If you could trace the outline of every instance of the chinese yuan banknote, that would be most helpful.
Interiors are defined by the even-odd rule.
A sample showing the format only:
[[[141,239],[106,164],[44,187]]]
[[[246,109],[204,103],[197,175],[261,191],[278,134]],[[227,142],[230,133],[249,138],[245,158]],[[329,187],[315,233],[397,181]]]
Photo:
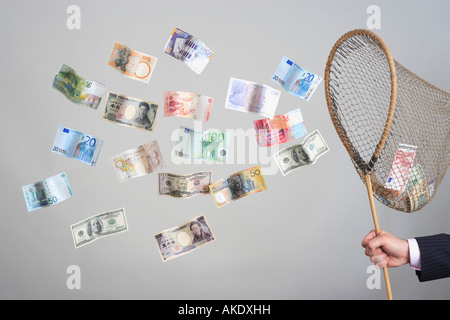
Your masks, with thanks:
[[[181,175],[169,173],[159,173],[159,195],[168,195],[177,198],[181,198],[185,199],[197,194],[209,194],[209,186],[211,182],[211,172],[197,172],[185,175]]]
[[[184,117],[202,121],[209,121],[210,114],[214,99],[208,96],[195,94],[195,93],[175,91],[166,91],[164,94],[164,115],[167,117],[175,116],[178,117]]]
[[[228,152],[229,142],[228,133],[220,131],[216,129],[211,129],[201,132],[197,132],[191,129],[183,127],[180,127],[178,131],[178,142],[174,147],[174,152],[176,156],[188,159],[197,160],[202,160],[206,162],[226,163]]]
[[[283,115],[279,115],[272,118],[262,119],[253,121],[257,140],[260,147],[265,147],[285,143],[299,138],[305,136],[307,132],[300,109],[295,109]]]
[[[322,77],[315,74],[307,71],[302,68],[291,60],[286,57],[283,57],[276,70],[272,77],[273,81],[279,84],[287,91],[291,94],[302,98],[308,101],[322,80]]]
[[[22,187],[22,189],[27,207],[29,212],[34,211],[43,207],[54,205],[72,197],[73,195],[69,182],[65,173],[64,172],[41,181],[37,182]]]
[[[410,172],[414,162],[417,146],[410,145],[404,144],[400,144],[396,152],[390,173],[386,182],[385,185],[386,188],[395,190],[401,193],[407,185],[410,174]]]
[[[147,54],[141,52],[135,51],[120,43],[114,42],[113,48],[109,58],[108,65],[112,67],[120,72],[127,77],[133,79],[146,83],[148,83],[155,67],[157,60],[157,58]]]
[[[283,175],[284,176],[301,167],[314,164],[317,160],[317,159],[330,150],[323,138],[318,130],[316,130],[305,137],[303,143],[286,148],[281,150],[274,155],[275,160]]]
[[[67,99],[75,103],[83,104],[88,106],[96,110],[106,90],[106,86],[100,83],[86,80],[78,76],[74,70],[63,63],[53,81],[52,87],[63,94]]]
[[[138,177],[143,176],[165,167],[164,161],[157,141],[156,140],[151,142],[123,152],[113,157],[112,158],[112,162],[118,178],[120,182],[123,182]]]
[[[162,260],[165,262],[190,252],[198,248],[215,240],[215,237],[211,230],[210,226],[204,215],[202,215],[175,227],[163,231],[155,235],[155,240]]]
[[[124,208],[114,210],[101,213],[90,217],[84,220],[70,226],[75,248],[83,246],[103,237],[123,232],[128,231],[128,227]]]
[[[177,59],[184,62],[188,67],[198,74],[202,72],[214,54],[202,41],[186,32],[179,29],[175,28],[170,37],[164,49],[164,52]]]
[[[59,126],[51,151],[93,166],[95,166],[103,144],[103,140],[81,132],[61,126]]]
[[[146,101],[136,98],[134,98],[112,92],[108,92],[108,95],[103,116],[103,119],[125,126],[133,127],[142,130],[151,132],[154,128],[159,106],[152,102]]]
[[[272,88],[266,85],[256,83],[244,80],[234,78],[230,78],[226,99],[225,108],[245,112],[252,112],[267,117],[272,118],[275,113],[280,96],[280,91]]]
[[[210,189],[217,207],[219,208],[231,202],[239,199],[250,194],[257,193],[267,189],[264,178],[261,172],[260,165],[246,170],[235,173],[226,179],[222,179],[210,185]]]

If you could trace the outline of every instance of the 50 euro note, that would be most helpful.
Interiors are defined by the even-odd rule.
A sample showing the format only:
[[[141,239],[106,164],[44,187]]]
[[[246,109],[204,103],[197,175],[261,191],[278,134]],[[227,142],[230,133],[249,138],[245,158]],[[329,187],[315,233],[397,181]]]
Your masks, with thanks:
[[[222,179],[210,185],[210,190],[217,207],[220,208],[229,203],[251,194],[260,192],[266,190],[267,188],[264,178],[261,172],[260,165],[246,170],[235,173],[226,179]]]
[[[201,215],[180,225],[163,231],[154,236],[161,258],[165,262],[195,250],[215,240],[215,237],[204,215]]]
[[[240,79],[230,78],[226,99],[225,108],[245,112],[250,112],[271,118],[274,116],[280,96],[280,91],[263,84],[260,84]]]
[[[396,152],[390,173],[385,183],[385,188],[392,189],[398,191],[398,193],[402,193],[407,185],[410,175],[411,169],[413,165],[416,153],[417,146],[410,145],[404,144],[400,144]]]
[[[305,137],[303,143],[285,148],[274,154],[274,158],[283,175],[284,176],[301,167],[314,164],[317,160],[317,159],[330,150],[323,138],[317,129]]]
[[[148,83],[155,67],[156,63],[158,59],[148,54],[140,52],[133,50],[122,44],[118,42],[114,42],[113,48],[109,58],[108,65],[112,67],[120,72],[127,77],[133,79],[146,83]]]
[[[129,231],[124,208],[108,211],[90,217],[77,223],[71,225],[70,227],[75,248],[79,248],[96,240],[104,237],[127,231]]]
[[[191,174],[183,175],[168,173],[159,173],[159,195],[168,195],[177,198],[181,198],[186,199],[191,197],[197,194],[209,194],[209,186],[211,182],[211,172],[196,172]]]
[[[22,189],[26,204],[29,212],[37,210],[43,207],[54,205],[72,197],[73,195],[66,173],[64,172],[59,174],[38,182],[23,186]]]
[[[82,104],[89,106],[90,108],[97,109],[106,90],[106,86],[100,83],[83,79],[70,67],[63,63],[59,71],[54,78],[52,87],[63,94],[67,99],[75,103]]]
[[[131,179],[149,174],[157,170],[165,167],[164,161],[157,140],[151,142],[123,152],[111,158],[112,163],[119,181],[123,182]]]
[[[273,118],[261,119],[253,121],[257,140],[260,147],[265,147],[285,143],[299,138],[305,136],[307,132],[300,109],[295,109],[285,114],[276,116]]]
[[[208,96],[195,94],[195,93],[175,91],[166,91],[164,94],[164,115],[167,117],[173,116],[191,118],[196,120],[205,121],[209,121],[210,114],[214,99]]]

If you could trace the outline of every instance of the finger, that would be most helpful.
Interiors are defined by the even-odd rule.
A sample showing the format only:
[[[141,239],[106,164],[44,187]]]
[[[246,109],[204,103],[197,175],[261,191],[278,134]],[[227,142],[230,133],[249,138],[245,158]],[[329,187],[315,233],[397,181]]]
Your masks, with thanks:
[[[368,248],[366,248],[365,251],[365,255],[369,257],[382,254],[385,252],[380,248],[376,248],[376,249],[372,251]]]
[[[368,241],[366,249],[368,250],[369,254],[373,254],[377,248],[379,248],[385,245],[386,240],[386,236],[383,234],[379,234],[381,235],[377,236],[369,241]]]
[[[383,263],[388,261],[388,256],[384,253],[383,253],[379,255],[375,255],[370,257],[370,261],[374,263],[375,264]]]
[[[383,261],[376,263],[375,264],[376,267],[380,269],[383,268],[389,264],[389,256],[387,256],[386,259],[383,260]]]
[[[375,230],[371,230],[364,238],[361,243],[362,247],[366,248],[368,244],[369,241],[376,237],[376,235]]]

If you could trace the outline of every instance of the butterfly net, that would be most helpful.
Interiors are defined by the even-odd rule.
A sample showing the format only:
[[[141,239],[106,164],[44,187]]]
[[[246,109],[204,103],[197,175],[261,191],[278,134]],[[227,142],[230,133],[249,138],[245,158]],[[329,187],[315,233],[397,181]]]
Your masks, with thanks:
[[[325,90],[329,112],[333,123],[340,138],[346,148],[357,171],[364,182],[364,175],[370,175],[374,197],[391,208],[406,212],[413,212],[422,208],[433,199],[449,165],[449,133],[450,95],[425,81],[394,60],[384,42],[375,34],[367,30],[354,30],[343,35],[336,43],[330,53],[325,72]]]

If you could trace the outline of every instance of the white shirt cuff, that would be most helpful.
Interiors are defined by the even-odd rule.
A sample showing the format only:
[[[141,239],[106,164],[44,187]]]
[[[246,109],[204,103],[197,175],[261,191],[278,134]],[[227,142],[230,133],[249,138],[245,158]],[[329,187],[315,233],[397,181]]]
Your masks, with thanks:
[[[412,238],[407,240],[409,245],[410,264],[411,268],[412,268],[419,271],[421,270],[421,265],[420,250],[418,245],[416,239]]]

